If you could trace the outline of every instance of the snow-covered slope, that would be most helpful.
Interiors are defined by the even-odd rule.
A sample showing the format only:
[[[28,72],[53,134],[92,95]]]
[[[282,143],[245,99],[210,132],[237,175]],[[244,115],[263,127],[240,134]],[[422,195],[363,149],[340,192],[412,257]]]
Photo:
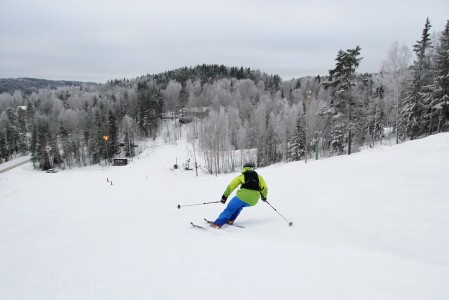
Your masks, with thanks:
[[[447,189],[449,174],[449,134],[440,134],[423,139],[324,160],[284,164],[258,169],[269,186],[269,202],[286,218],[295,223],[292,227],[268,205],[262,202],[243,211],[237,222],[246,228],[231,227],[202,230],[191,228],[190,221],[204,225],[203,217],[214,219],[224,207],[222,203],[178,208],[178,204],[185,205],[219,200],[227,184],[238,173],[215,176],[201,174],[197,178],[193,171],[171,170],[176,158],[181,162],[191,156],[191,148],[184,143],[149,148],[126,167],[91,167],[61,171],[55,174],[33,171],[30,163],[0,174],[0,299],[300,299],[433,299],[449,300],[449,203]]]

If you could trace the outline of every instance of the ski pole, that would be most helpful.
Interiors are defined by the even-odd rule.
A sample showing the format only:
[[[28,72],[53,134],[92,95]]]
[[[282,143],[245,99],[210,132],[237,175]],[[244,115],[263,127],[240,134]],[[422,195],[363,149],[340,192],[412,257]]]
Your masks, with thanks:
[[[266,202],[272,209],[273,207],[273,210],[277,212],[284,220],[288,222],[289,226],[292,226],[293,224],[294,223],[289,221],[276,210],[278,209],[275,209],[267,200],[263,201]]]
[[[182,207],[192,206],[203,205],[215,203],[218,203],[222,201],[220,200],[218,201],[209,202],[199,203],[186,205],[182,205],[178,204],[177,207],[179,210]]]

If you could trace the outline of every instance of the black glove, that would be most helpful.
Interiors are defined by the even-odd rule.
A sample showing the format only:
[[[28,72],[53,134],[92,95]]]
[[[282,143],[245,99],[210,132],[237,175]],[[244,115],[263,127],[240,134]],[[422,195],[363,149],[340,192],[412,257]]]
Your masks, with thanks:
[[[227,197],[223,195],[220,201],[221,203],[225,204],[227,200]]]

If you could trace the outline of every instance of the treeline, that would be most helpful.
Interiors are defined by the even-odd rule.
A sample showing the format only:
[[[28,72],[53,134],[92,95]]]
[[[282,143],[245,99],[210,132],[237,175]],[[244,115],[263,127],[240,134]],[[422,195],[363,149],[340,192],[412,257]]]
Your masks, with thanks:
[[[85,87],[61,87],[56,90],[42,89],[29,95],[23,95],[19,92],[0,94],[0,160],[5,161],[18,154],[30,152],[35,167],[41,169],[57,166],[61,168],[97,164],[116,155],[131,157],[135,155],[135,145],[141,140],[161,135],[161,116],[170,116],[176,120],[180,108],[208,107],[211,111],[207,118],[194,120],[189,126],[192,145],[204,156],[207,171],[211,173],[228,172],[240,167],[236,153],[244,154],[243,149],[254,149],[257,165],[264,166],[283,161],[291,161],[352,153],[394,136],[398,140],[413,139],[438,132],[447,131],[449,127],[448,96],[449,92],[449,24],[432,39],[430,33],[430,23],[428,19],[421,37],[413,47],[415,59],[411,65],[412,51],[405,45],[393,42],[381,70],[374,74],[357,74],[357,67],[362,59],[360,46],[338,52],[335,65],[326,76],[308,77],[284,81],[277,75],[270,75],[243,67],[226,67],[222,65],[205,65],[182,68],[155,75],[149,75],[134,79],[113,80],[101,85]],[[179,138],[179,121],[165,132],[164,139],[173,141]]]
[[[41,89],[47,89],[54,90],[58,88],[58,87],[77,86],[81,88],[88,86],[97,85],[94,83],[89,83],[76,81],[72,81],[58,80],[59,81],[42,79],[30,78],[18,78],[14,79],[10,78],[0,78],[0,93],[8,93],[13,94],[14,92],[19,90],[24,95],[28,95],[33,92],[37,92]]]

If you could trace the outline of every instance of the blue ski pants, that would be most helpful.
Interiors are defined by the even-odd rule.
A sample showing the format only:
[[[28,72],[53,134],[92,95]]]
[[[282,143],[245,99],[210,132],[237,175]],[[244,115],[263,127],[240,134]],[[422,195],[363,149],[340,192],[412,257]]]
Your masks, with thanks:
[[[250,206],[250,205],[242,201],[236,196],[234,196],[230,201],[227,206],[224,210],[219,216],[214,223],[220,226],[222,226],[228,222],[229,220],[234,221],[238,216],[244,207],[246,207]]]

